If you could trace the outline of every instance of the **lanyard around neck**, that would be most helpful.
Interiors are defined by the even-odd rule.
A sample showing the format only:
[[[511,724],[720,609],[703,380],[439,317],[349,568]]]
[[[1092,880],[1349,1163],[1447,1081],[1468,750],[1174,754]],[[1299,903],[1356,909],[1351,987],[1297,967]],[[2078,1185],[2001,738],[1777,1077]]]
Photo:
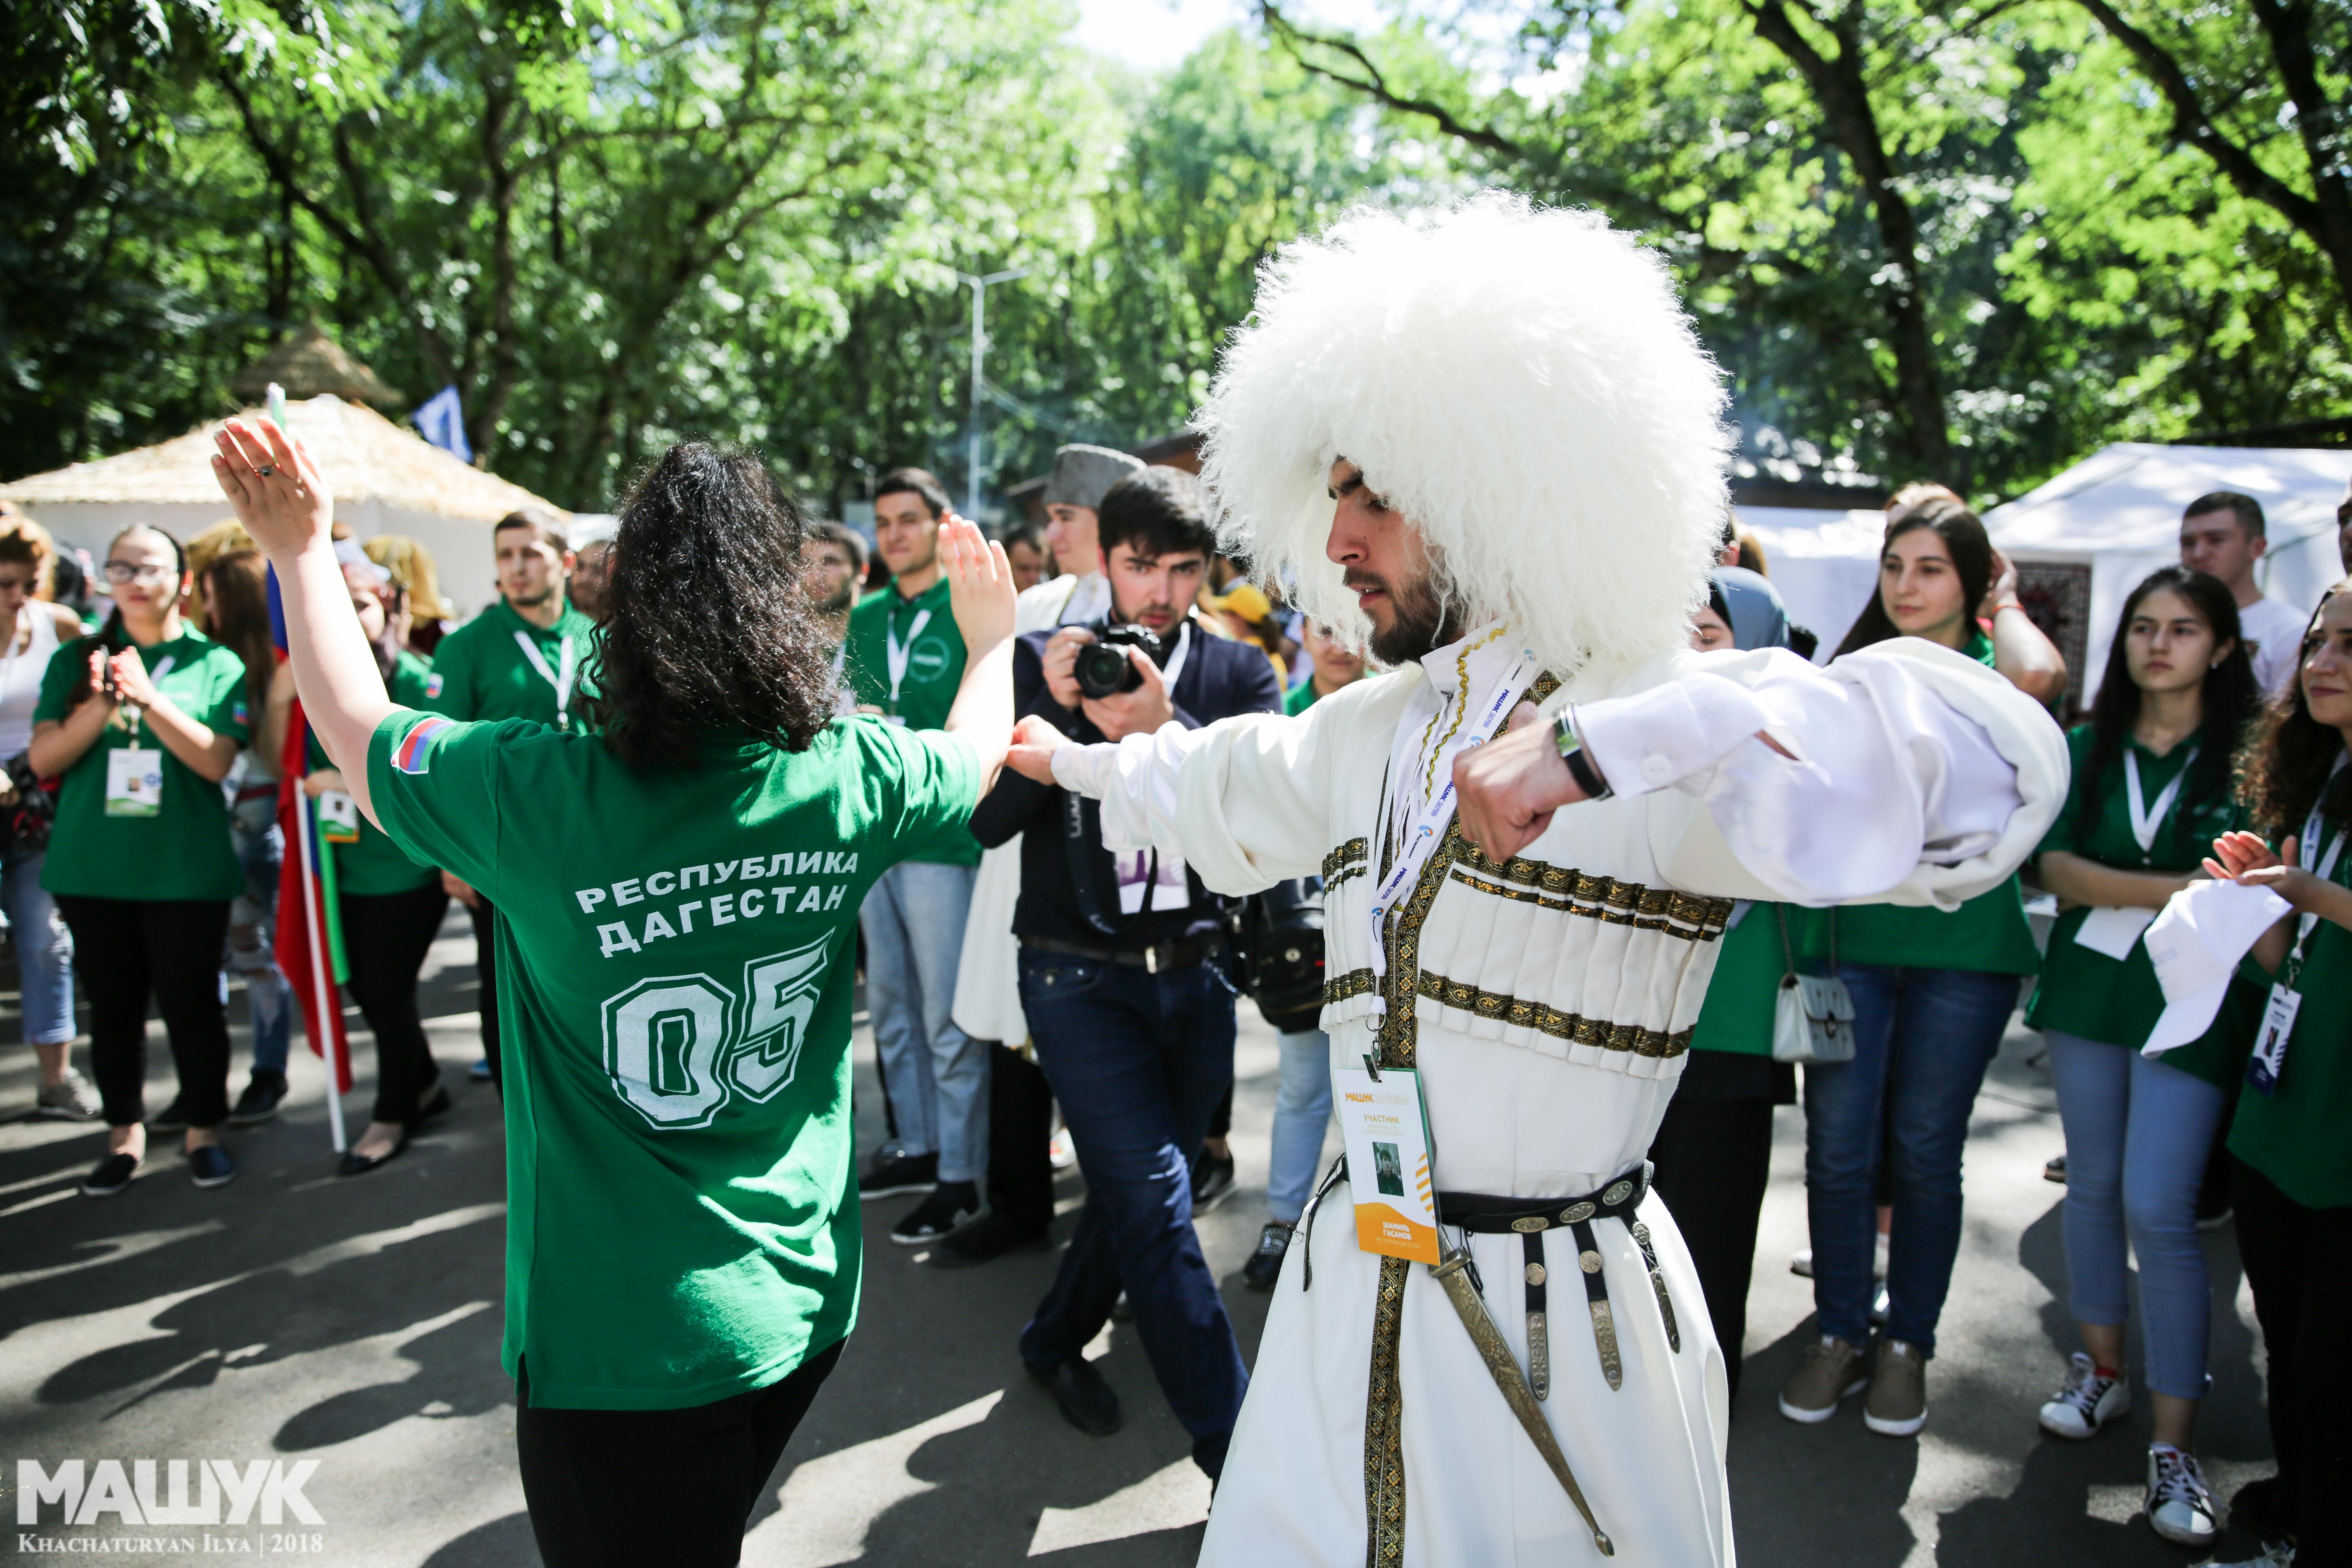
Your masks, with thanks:
[[[2322,856],[2318,842],[2324,826],[2320,801],[2315,801],[2308,816],[2298,848],[2298,858],[2304,868],[2311,871],[2323,881],[2331,880],[2345,845],[2347,831],[2339,830]],[[2299,962],[2305,946],[2319,921],[2317,914],[2306,912],[2299,916],[2297,937],[2293,957]],[[2329,775],[2329,782],[2346,764],[2346,755],[2340,752]],[[2324,800],[2326,785],[2323,785],[2321,795]]]
[[[2178,798],[2200,749],[2192,745],[2179,772],[2158,795],[2152,808],[2146,805],[2137,750],[2128,745],[2125,748],[2124,765],[2132,834],[2145,854],[2150,852],[2158,829]]]
[[[514,632],[515,639],[532,668],[555,689],[557,725],[561,728],[566,727],[568,701],[576,676],[575,652],[572,637],[567,633],[561,637],[559,657],[560,669],[551,668],[534,640],[523,630]]]
[[[912,647],[931,618],[931,610],[924,607],[915,616],[903,643],[899,640],[895,628],[895,605],[886,622],[886,655],[890,685],[888,698],[889,708],[893,714],[897,711],[901,686],[910,662]]]
[[[1390,870],[1374,895],[1369,913],[1372,970],[1377,978],[1386,973],[1385,937],[1388,916],[1415,884],[1454,814],[1455,799],[1451,763],[1459,752],[1487,742],[1538,674],[1539,662],[1533,650],[1524,650],[1498,681],[1474,721],[1466,723],[1440,745],[1433,773],[1443,773],[1444,781],[1415,816]],[[1458,696],[1466,710],[1472,695],[1465,680]]]

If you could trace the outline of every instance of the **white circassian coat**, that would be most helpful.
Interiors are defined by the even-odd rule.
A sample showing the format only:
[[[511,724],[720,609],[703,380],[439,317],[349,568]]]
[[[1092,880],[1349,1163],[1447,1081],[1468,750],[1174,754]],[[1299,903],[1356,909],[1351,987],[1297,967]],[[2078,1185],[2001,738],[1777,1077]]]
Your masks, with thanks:
[[[1729,898],[1953,904],[1998,884],[2029,854],[2065,798],[2068,763],[2062,733],[2045,712],[1984,666],[1919,639],[1897,639],[1816,668],[1784,652],[1666,655],[1632,670],[1584,672],[1541,704],[1547,717],[1569,701],[1614,796],[1562,809],[1517,858],[1499,868],[1458,847],[1419,927],[1416,1045],[1441,1189],[1538,1198],[1589,1194],[1641,1163],[1675,1090]],[[1234,895],[1326,868],[1327,1007],[1334,1063],[1355,1066],[1374,1046],[1369,910],[1380,876],[1384,788],[1392,775],[1444,783],[1451,756],[1441,743],[1466,689],[1475,714],[1517,651],[1473,637],[1325,699],[1297,718],[1258,715],[1055,753],[1060,783],[1101,798],[1108,841],[1180,853],[1213,889]],[[1595,1224],[1623,1361],[1622,1389],[1604,1382],[1574,1268],[1550,1283],[1549,1420],[1623,1568],[1729,1568],[1735,1560],[1725,1476],[1727,1382],[1695,1268],[1662,1200],[1642,1205],[1679,1320],[1681,1351],[1672,1352],[1638,1246],[1622,1224]],[[1344,1182],[1330,1192],[1310,1241],[1285,1260],[1201,1559],[1217,1568],[1275,1563],[1353,1568],[1369,1561],[1365,1430],[1380,1258],[1358,1249]],[[1600,1563],[1591,1538],[1497,1391],[1443,1289],[1417,1264],[1407,1277],[1398,1352],[1405,1485],[1402,1563],[1414,1568]],[[1528,1351],[1519,1237],[1469,1237],[1491,1312],[1524,1369]],[[1566,1236],[1545,1238],[1554,1265],[1566,1262]],[[1751,738],[1763,730],[1795,761]]]

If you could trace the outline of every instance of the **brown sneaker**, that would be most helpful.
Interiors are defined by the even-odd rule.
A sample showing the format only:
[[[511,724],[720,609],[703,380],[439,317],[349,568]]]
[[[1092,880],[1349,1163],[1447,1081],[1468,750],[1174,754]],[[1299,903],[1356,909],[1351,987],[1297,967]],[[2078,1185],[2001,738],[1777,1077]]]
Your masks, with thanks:
[[[1863,1365],[1863,1351],[1842,1339],[1824,1334],[1808,1349],[1802,1364],[1779,1395],[1779,1409],[1785,1417],[1804,1424],[1817,1424],[1831,1418],[1842,1399],[1862,1389],[1867,1381]]]
[[[1901,1340],[1882,1339],[1878,1344],[1864,1405],[1864,1422],[1873,1432],[1890,1436],[1910,1436],[1920,1431],[1926,1420],[1925,1356],[1917,1347]]]

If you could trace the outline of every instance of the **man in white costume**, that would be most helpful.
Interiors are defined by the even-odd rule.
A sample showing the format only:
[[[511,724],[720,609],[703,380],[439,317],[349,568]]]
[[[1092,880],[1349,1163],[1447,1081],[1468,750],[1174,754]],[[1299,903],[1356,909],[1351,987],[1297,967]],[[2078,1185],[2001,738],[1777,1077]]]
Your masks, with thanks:
[[[1493,194],[1411,217],[1360,212],[1276,255],[1198,419],[1223,536],[1269,580],[1288,578],[1306,614],[1352,631],[1392,673],[1358,682],[1293,718],[1255,715],[1087,747],[1024,725],[1014,765],[1100,800],[1111,843],[1181,854],[1215,890],[1235,895],[1307,873],[1324,876],[1332,1067],[1417,1070],[1433,1145],[1441,1266],[1361,1250],[1348,1182],[1330,1184],[1285,1263],[1204,1545],[1204,1564],[1555,1564],[1729,1565],[1735,1561],[1725,1479],[1726,1375],[1696,1273],[1664,1205],[1647,1194],[1643,1155],[1675,1089],[1733,899],[1955,903],[2000,881],[2032,848],[2065,796],[2067,753],[2056,725],[1990,670],[1918,638],[1886,642],[1820,670],[1784,652],[1694,654],[1685,646],[1725,507],[1723,392],[1657,258],[1595,217]]]

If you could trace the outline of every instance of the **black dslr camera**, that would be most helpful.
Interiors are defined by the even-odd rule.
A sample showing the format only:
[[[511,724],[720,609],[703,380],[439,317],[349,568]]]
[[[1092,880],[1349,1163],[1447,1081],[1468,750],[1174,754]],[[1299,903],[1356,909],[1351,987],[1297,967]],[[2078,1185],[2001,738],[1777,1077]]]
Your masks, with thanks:
[[[1139,648],[1154,665],[1164,668],[1171,650],[1160,637],[1143,626],[1130,624],[1113,626],[1099,625],[1092,628],[1096,640],[1079,647],[1072,671],[1081,691],[1086,698],[1101,699],[1140,688],[1142,679],[1124,650],[1129,647]]]

